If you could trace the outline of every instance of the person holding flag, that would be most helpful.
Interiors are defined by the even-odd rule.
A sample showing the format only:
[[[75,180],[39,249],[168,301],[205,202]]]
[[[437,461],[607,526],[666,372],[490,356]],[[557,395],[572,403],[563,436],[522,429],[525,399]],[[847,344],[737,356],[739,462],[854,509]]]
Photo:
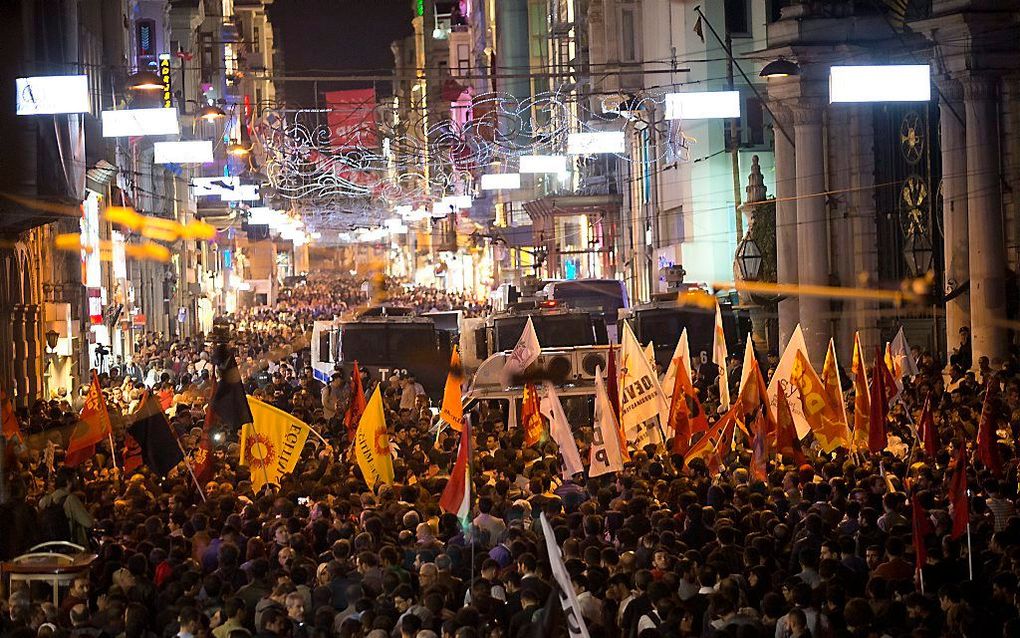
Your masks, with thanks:
[[[95,447],[98,442],[110,437],[113,432],[105,398],[101,389],[97,372],[92,370],[92,380],[79,416],[79,422],[72,431],[66,450],[65,463],[69,466],[76,466],[95,455]],[[115,452],[111,443],[111,453]]]
[[[472,485],[471,472],[471,430],[469,422],[465,422],[461,432],[458,454],[448,481],[439,500],[440,510],[456,515],[461,524],[462,529],[467,529],[470,521],[471,507],[471,489]]]

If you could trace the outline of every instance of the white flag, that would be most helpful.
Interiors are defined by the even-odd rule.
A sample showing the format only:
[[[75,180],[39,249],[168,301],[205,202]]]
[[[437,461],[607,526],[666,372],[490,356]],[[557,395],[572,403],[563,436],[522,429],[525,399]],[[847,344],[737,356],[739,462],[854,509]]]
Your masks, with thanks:
[[[656,365],[654,347],[654,342],[649,342],[644,351],[645,356],[649,364],[653,371],[656,369]]]
[[[678,364],[682,363],[686,369],[688,379],[693,379],[687,333],[687,330],[685,326],[678,341],[666,372],[661,383],[667,405],[671,405],[673,391],[675,383],[675,378]]]
[[[531,317],[529,316],[523,332],[516,345],[504,361],[504,379],[508,382],[514,377],[519,375],[538,358],[541,349]]]
[[[578,473],[583,472],[583,466],[575,440],[554,386],[550,381],[545,381],[546,396],[541,400],[540,410],[550,422],[550,435],[559,448],[563,461],[562,475],[564,479],[569,479]]]
[[[660,415],[668,415],[668,409],[657,376],[650,366],[644,352],[629,325],[625,323],[623,328],[620,397],[621,421],[627,441],[639,448],[649,444],[657,444],[663,442],[656,421]]]
[[[622,454],[619,446],[618,425],[604,383],[600,367],[597,367],[595,377],[596,389],[594,419],[594,437],[590,448],[589,471],[589,478],[612,472],[617,472],[623,469]]]
[[[803,406],[800,393],[790,382],[797,352],[802,352],[810,361],[802,330],[798,323],[768,385],[769,401],[774,414],[778,414],[778,394],[780,386],[780,380],[784,381],[785,393],[799,437],[803,438],[810,428],[803,411]]]
[[[753,382],[751,376],[755,359],[751,334],[748,333],[745,344],[745,351],[742,366],[740,383],[738,387],[738,399],[740,393],[742,393],[745,387],[749,382]]]
[[[555,579],[559,589],[559,596],[569,632],[570,638],[590,638],[580,605],[569,574],[566,569],[561,553],[556,541],[554,532],[543,511],[540,515],[540,520],[551,567]]]
[[[909,377],[916,376],[919,372],[913,357],[902,327],[901,327],[894,338],[890,345],[890,349],[892,357],[892,362],[895,369],[892,371],[897,380],[901,381],[903,377]]]
[[[728,410],[730,406],[730,394],[728,382],[727,365],[728,350],[726,344],[721,312],[721,307],[717,301],[716,308],[713,347],[713,361],[719,369],[718,383],[720,402],[720,408],[723,410]]]

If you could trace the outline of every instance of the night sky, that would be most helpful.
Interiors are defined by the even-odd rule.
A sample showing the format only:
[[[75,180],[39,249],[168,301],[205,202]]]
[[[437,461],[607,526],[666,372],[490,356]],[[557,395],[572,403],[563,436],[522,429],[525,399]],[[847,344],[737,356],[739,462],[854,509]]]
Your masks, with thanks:
[[[275,0],[269,11],[278,47],[282,48],[286,75],[314,74],[327,75],[331,72],[375,70],[377,74],[391,71],[394,65],[390,45],[392,41],[410,35],[412,14],[410,0]],[[286,101],[292,106],[309,106],[314,104],[313,84],[288,82],[285,86]],[[359,88],[372,84],[345,83],[329,85],[319,84],[319,92],[330,89]],[[389,93],[389,86],[376,85],[378,93]]]

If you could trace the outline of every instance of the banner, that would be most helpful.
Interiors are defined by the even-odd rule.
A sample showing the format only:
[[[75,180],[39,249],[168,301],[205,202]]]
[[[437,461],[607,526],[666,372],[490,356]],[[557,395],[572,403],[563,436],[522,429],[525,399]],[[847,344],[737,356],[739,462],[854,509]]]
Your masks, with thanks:
[[[309,427],[304,423],[293,416],[277,408],[252,397],[248,397],[249,406],[253,416],[253,423],[242,425],[240,464],[249,467],[253,489],[257,494],[265,484],[279,485],[283,476],[292,473],[300,456],[309,433]]]
[[[595,375],[596,391],[595,402],[594,431],[593,440],[590,448],[589,471],[589,477],[594,477],[613,472],[617,472],[623,469],[623,462],[618,439],[618,427],[605,388],[602,377],[601,369],[597,366]]]
[[[368,486],[374,489],[379,483],[392,484],[394,479],[394,473],[389,440],[379,385],[377,385],[361,417],[355,436],[354,444],[356,459]]]
[[[622,350],[622,365],[623,381],[621,385],[621,424],[626,435],[627,441],[639,449],[649,444],[657,444],[663,442],[658,427],[658,417],[669,413],[656,375],[650,367],[643,351],[628,323],[624,323]]]

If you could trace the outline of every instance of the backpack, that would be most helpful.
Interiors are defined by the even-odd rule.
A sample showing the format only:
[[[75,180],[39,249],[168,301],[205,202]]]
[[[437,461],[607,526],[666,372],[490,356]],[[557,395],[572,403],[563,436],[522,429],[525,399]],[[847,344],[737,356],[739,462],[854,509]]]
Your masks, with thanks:
[[[41,540],[48,541],[71,541],[71,528],[69,519],[63,508],[68,495],[65,495],[59,502],[53,501],[39,512],[38,520]]]

